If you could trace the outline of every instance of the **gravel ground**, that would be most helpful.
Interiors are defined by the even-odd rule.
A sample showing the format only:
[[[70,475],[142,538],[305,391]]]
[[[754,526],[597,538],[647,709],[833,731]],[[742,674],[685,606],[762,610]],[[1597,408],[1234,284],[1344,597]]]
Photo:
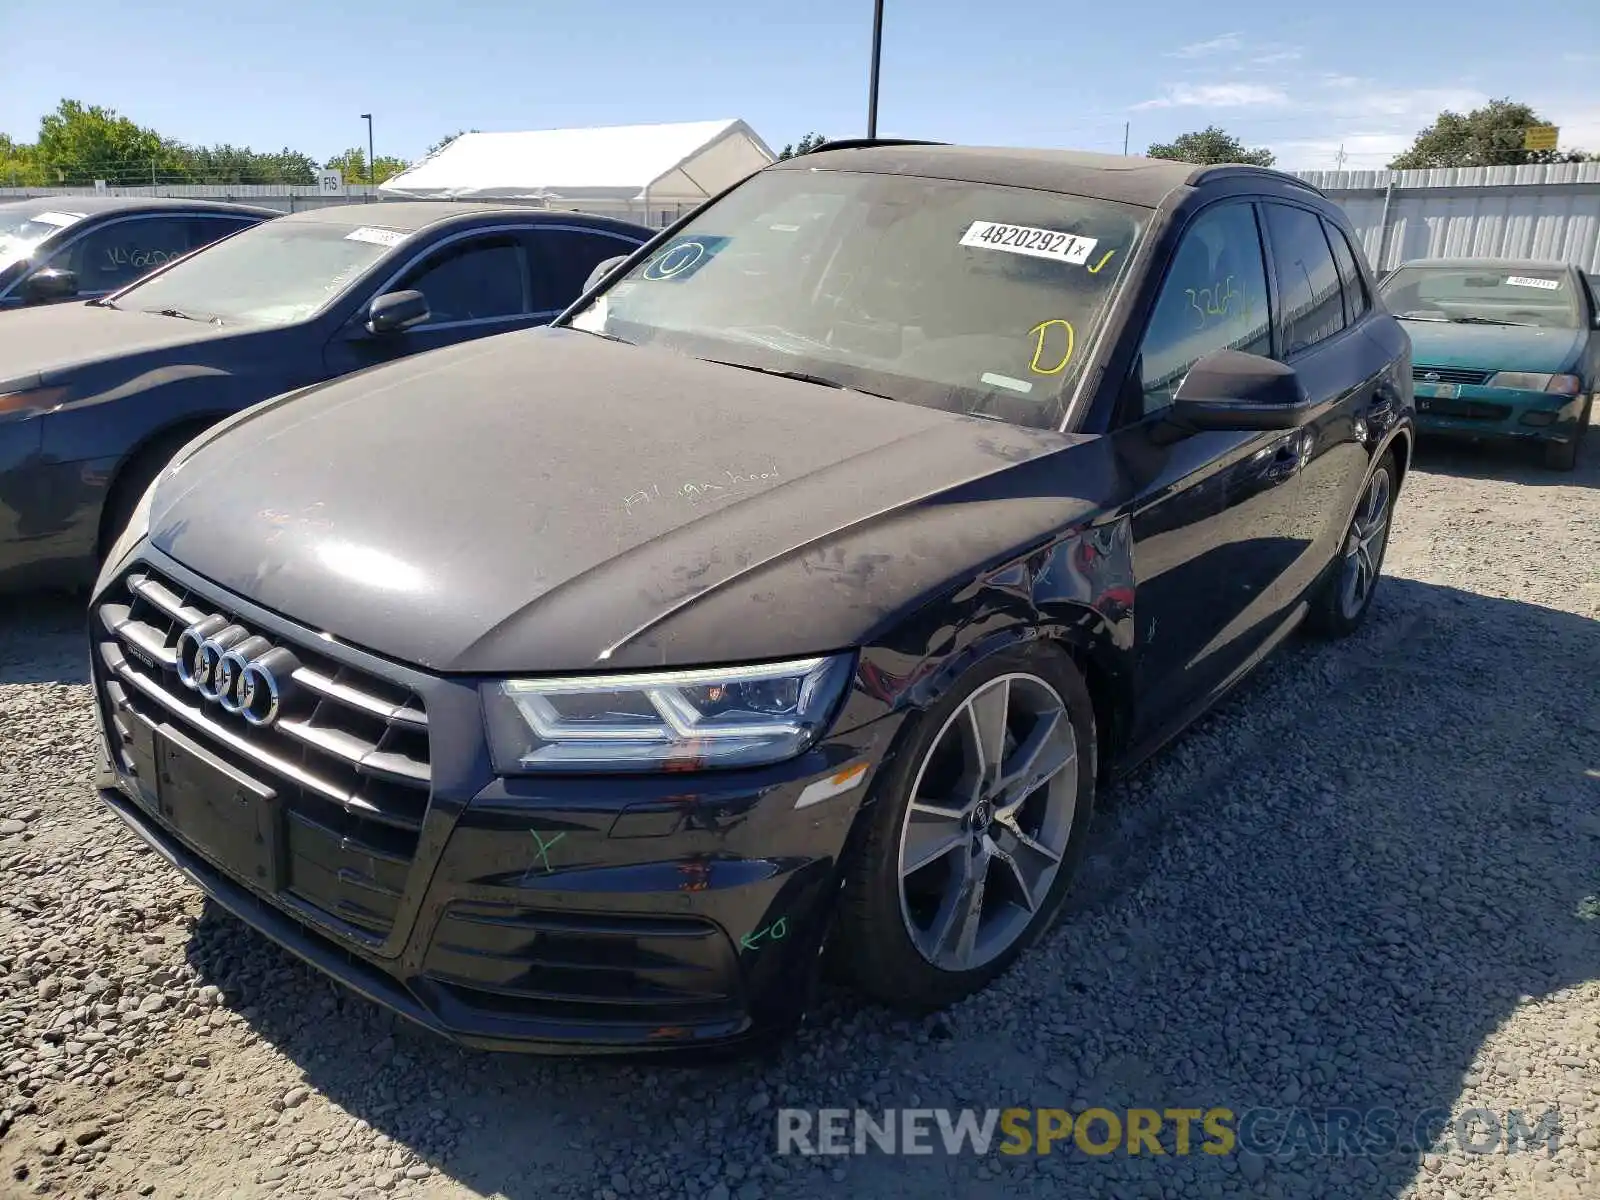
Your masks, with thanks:
[[[696,1068],[499,1058],[459,1051],[384,1018],[221,914],[125,834],[89,793],[92,729],[77,614],[68,602],[33,599],[0,608],[0,1195],[703,1198],[999,1196],[1470,1198],[1600,1196],[1600,452],[1595,438],[1577,475],[1558,476],[1504,455],[1465,451],[1427,456],[1407,483],[1379,601],[1364,632],[1341,645],[1298,644],[1108,801],[1067,921],[993,990],[939,1017],[906,1021],[831,991],[807,1028],[772,1057]],[[1561,1112],[1560,1150],[1472,1155],[1450,1144],[1370,1158],[1283,1155],[804,1157],[775,1154],[776,1108],[1012,1106],[1384,1108]]]

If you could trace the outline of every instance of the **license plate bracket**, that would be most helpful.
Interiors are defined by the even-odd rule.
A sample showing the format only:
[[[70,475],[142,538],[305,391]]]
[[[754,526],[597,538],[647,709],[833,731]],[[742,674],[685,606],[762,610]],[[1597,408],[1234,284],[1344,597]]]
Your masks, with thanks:
[[[183,839],[230,874],[259,889],[271,892],[279,886],[280,811],[275,791],[248,778],[195,743],[162,727],[156,731],[155,744],[158,767],[158,795],[163,818]]]

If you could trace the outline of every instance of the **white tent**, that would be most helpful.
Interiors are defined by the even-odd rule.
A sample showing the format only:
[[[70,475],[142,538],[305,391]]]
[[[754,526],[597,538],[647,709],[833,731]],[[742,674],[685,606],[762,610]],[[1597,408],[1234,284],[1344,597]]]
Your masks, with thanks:
[[[390,198],[509,200],[540,203],[552,208],[602,213],[660,224],[771,162],[776,156],[742,119],[718,121],[511,132],[462,134],[435,154],[382,183],[378,191]]]

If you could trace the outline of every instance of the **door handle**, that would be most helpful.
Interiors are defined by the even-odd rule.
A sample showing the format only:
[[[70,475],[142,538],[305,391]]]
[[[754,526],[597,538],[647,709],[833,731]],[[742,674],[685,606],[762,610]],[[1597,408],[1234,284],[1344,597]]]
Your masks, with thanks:
[[[1310,430],[1300,430],[1277,445],[1273,451],[1266,473],[1267,477],[1274,482],[1284,482],[1298,474],[1309,460],[1315,437]]]

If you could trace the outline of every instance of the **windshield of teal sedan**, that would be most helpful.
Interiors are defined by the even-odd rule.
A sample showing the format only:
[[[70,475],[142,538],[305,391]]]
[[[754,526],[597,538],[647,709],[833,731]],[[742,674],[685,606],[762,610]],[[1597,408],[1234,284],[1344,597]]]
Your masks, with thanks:
[[[776,170],[757,175],[696,218],[569,321],[575,329],[762,370],[789,372],[903,401],[1039,427],[1057,427],[1129,258],[1147,210],[1056,193],[924,178],[828,171]]]
[[[114,297],[115,307],[152,312],[172,311],[204,320],[282,325],[308,318],[334,299],[405,236],[403,232],[377,228],[282,220],[265,222],[216,243]]]
[[[69,210],[63,211],[61,207],[34,203],[29,205],[7,204],[0,207],[0,267],[27,256],[39,242],[75,224],[84,218],[85,213]]]
[[[1559,269],[1426,267],[1401,267],[1384,281],[1381,290],[1385,304],[1393,314],[1405,320],[1576,329],[1583,325],[1578,299],[1567,271]]]

